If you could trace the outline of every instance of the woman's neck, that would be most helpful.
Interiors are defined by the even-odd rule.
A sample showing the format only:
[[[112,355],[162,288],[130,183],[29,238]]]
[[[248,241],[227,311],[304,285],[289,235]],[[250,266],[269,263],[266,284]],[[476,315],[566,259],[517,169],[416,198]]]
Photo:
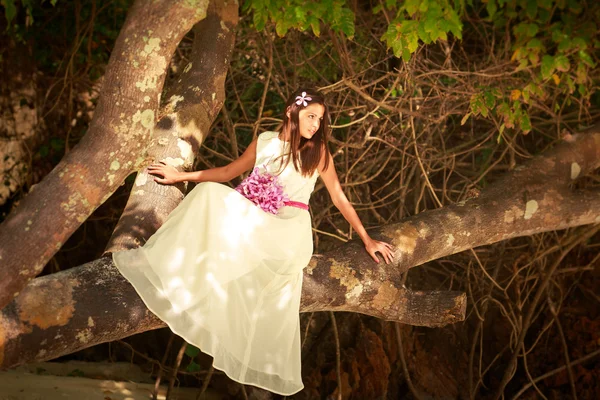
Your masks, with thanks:
[[[279,133],[278,137],[281,141],[288,142],[290,141],[290,134],[288,129],[284,128],[283,128],[281,132]]]

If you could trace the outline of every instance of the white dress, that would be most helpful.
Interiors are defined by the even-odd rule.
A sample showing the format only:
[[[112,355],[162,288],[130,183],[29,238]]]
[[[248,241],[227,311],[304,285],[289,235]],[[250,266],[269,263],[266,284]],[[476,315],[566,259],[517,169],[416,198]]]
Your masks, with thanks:
[[[172,331],[214,358],[213,365],[238,382],[257,386],[282,395],[289,395],[302,390],[300,348],[299,309],[303,271],[311,258],[313,249],[310,214],[307,210],[288,206],[282,207],[276,215],[264,211],[236,191],[223,184],[206,182],[196,185],[142,248],[114,253],[113,260],[120,272],[133,286],[150,310],[168,325]],[[308,204],[318,173],[306,178],[297,172],[290,161],[279,177],[290,200]],[[271,173],[277,173],[281,160],[273,160],[283,152],[286,142],[279,140],[277,132],[264,132],[258,137],[255,167],[264,167]]]

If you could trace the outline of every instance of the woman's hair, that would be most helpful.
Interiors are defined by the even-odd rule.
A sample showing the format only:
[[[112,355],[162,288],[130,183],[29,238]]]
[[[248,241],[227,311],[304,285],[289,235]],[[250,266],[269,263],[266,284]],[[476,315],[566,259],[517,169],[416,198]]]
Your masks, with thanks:
[[[300,88],[291,94],[286,103],[283,121],[283,129],[289,128],[289,151],[283,156],[286,161],[281,170],[285,169],[291,160],[296,170],[305,176],[311,176],[317,168],[323,155],[325,155],[325,162],[324,169],[328,169],[329,159],[326,154],[329,131],[329,111],[323,95],[313,88]],[[315,103],[324,106],[324,114],[318,130],[310,139],[306,139],[300,134],[299,127],[299,112],[309,105]],[[303,98],[312,98],[303,102],[298,101],[297,97],[302,97],[304,91],[306,94]]]

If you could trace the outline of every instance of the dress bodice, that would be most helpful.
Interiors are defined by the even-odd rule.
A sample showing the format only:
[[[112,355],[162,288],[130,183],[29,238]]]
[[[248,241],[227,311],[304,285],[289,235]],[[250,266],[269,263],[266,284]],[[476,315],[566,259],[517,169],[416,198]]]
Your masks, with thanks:
[[[319,175],[316,169],[310,177],[303,176],[300,172],[296,170],[291,159],[286,168],[280,171],[281,163],[286,161],[283,157],[279,157],[287,150],[288,143],[278,138],[278,132],[268,131],[259,135],[257,143],[255,167],[263,168],[273,174],[279,174],[279,179],[284,188],[285,193],[289,196],[290,200],[301,202],[307,204],[314,189],[315,183]]]

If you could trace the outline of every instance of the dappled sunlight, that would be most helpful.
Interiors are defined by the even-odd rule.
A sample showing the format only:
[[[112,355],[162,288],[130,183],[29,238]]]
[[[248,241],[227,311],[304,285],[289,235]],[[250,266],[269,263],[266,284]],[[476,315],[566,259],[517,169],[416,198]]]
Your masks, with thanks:
[[[228,301],[227,300],[227,294],[218,281],[210,271],[206,275],[206,279],[208,283],[210,283],[214,291],[217,295],[224,302]]]
[[[221,232],[229,247],[236,247],[245,242],[251,241],[252,236],[257,228],[265,223],[265,219],[269,217],[263,210],[256,206],[237,192],[233,191],[223,199],[226,206],[227,212],[223,217],[222,229]]]
[[[172,257],[169,262],[168,266],[169,272],[174,272],[181,268],[183,260],[184,260],[185,253],[185,249],[184,247],[180,247],[175,250],[175,251]]]
[[[199,264],[203,262],[206,258],[207,256],[207,252],[203,252],[196,258],[195,263],[195,264]]]
[[[177,277],[174,277],[170,280],[168,285],[169,291],[172,291],[181,287],[182,285],[183,287],[183,281],[181,277],[175,276]]]
[[[299,323],[299,309],[302,269],[311,257],[313,247],[309,213],[300,207],[282,206],[275,215],[265,211],[238,192],[224,185],[213,183],[199,185],[189,193],[181,208],[174,212],[140,254],[129,258],[139,262],[131,274],[140,281],[140,293],[151,311],[168,324],[175,333],[214,357],[215,364],[249,382],[257,382],[266,387],[273,384],[281,386],[281,391],[290,391],[301,386],[296,336]],[[290,196],[299,202],[306,201],[308,191],[312,189],[315,181],[306,181],[290,167],[280,177],[284,180]],[[278,151],[274,148],[257,155],[257,159]],[[122,264],[132,265],[129,259]]]
[[[281,291],[281,293],[279,301],[277,305],[277,309],[281,310],[287,307],[292,297],[292,285],[288,283],[285,286]]]

